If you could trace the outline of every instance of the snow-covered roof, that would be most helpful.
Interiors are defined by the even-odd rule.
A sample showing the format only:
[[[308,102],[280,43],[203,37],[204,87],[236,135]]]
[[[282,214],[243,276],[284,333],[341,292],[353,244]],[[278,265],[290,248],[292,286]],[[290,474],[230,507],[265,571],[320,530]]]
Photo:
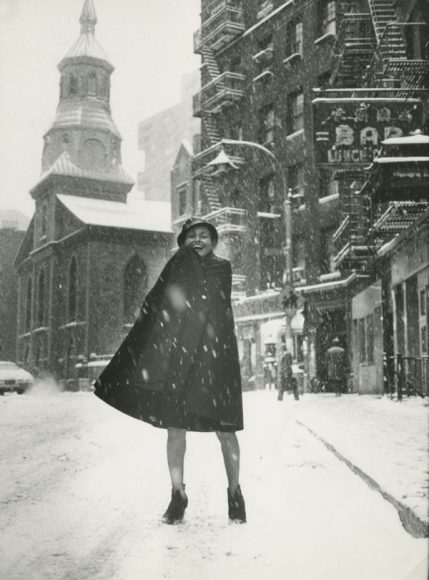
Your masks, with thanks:
[[[109,167],[101,169],[82,169],[73,163],[68,153],[65,151],[55,161],[41,176],[38,182],[31,190],[32,193],[44,180],[53,175],[60,176],[76,177],[99,180],[108,182],[123,183],[128,184],[132,186],[134,182],[131,178],[119,163],[112,163]]]
[[[172,233],[171,224],[171,206],[170,202],[151,201],[131,199],[126,203],[70,195],[58,194],[57,199],[80,220],[86,224],[90,225],[167,233]]]
[[[429,145],[429,136],[420,133],[416,133],[418,134],[399,137],[394,137],[386,139],[381,143],[384,145],[391,146],[398,145]]]
[[[94,100],[83,100],[67,99],[61,101],[57,109],[55,118],[51,130],[57,128],[83,127],[112,132],[116,137],[121,138],[120,133],[113,120],[109,111],[103,105],[100,101]]]
[[[380,164],[399,163],[422,162],[429,162],[429,156],[403,156],[399,157],[399,156],[392,157],[379,157],[374,160],[374,163]]]

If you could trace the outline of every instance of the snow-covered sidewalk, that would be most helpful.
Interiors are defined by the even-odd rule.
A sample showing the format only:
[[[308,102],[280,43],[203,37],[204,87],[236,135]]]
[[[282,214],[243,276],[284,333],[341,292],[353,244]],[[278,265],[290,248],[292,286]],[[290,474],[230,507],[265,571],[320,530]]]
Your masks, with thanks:
[[[305,394],[298,402],[294,402],[291,397],[286,398],[283,403],[299,423],[305,426],[340,456],[363,477],[368,476],[367,481],[370,485],[374,483],[378,485],[383,495],[399,508],[409,508],[416,518],[410,527],[421,528],[413,531],[420,534],[428,524],[428,508],[429,406],[429,399],[411,398],[398,402],[389,398],[366,395],[345,395],[337,398],[332,394]],[[419,520],[424,523],[420,527]]]

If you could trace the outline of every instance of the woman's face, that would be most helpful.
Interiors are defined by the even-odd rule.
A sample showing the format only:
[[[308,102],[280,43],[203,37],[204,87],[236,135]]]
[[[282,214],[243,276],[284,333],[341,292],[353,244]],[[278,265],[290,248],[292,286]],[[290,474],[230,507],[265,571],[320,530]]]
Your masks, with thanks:
[[[210,234],[210,230],[205,226],[194,226],[187,232],[185,240],[184,245],[189,246],[194,250],[202,257],[207,256],[215,246]]]

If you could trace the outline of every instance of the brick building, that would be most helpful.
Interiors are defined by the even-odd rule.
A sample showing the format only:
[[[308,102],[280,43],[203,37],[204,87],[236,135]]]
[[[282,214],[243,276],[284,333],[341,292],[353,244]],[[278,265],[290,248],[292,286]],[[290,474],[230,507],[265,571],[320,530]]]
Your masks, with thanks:
[[[132,324],[147,288],[153,284],[168,256],[171,245],[170,212],[169,203],[126,200],[133,183],[121,165],[121,136],[111,117],[110,106],[110,79],[113,67],[95,37],[96,17],[93,0],[85,0],[80,20],[81,32],[79,39],[58,65],[61,77],[59,102],[54,122],[44,138],[41,178],[30,191],[37,207],[16,259],[19,276],[18,303],[18,361],[38,369],[45,369],[62,381],[75,383],[78,374],[85,375],[88,366],[95,366],[111,356]]]
[[[0,359],[14,361],[16,357],[17,308],[17,298],[18,276],[14,264],[16,254],[25,234],[25,228],[28,223],[28,218],[16,210],[0,210],[0,323]]]
[[[423,90],[427,78],[428,4],[421,0],[394,2],[390,0],[288,0],[201,0],[201,28],[195,33],[194,48],[201,57],[201,90],[194,98],[194,114],[201,118],[201,149],[192,156],[193,190],[186,206],[174,202],[173,226],[178,229],[189,214],[199,212],[220,228],[222,252],[232,260],[235,274],[234,291],[239,300],[235,307],[242,356],[250,357],[257,380],[261,379],[265,337],[277,326],[277,342],[281,342],[285,324],[281,288],[292,283],[305,300],[292,320],[294,357],[305,362],[307,375],[326,380],[325,352],[334,336],[339,336],[351,362],[352,316],[352,296],[366,274],[365,232],[352,231],[353,227],[367,226],[365,201],[355,195],[365,181],[365,172],[386,137],[405,134],[426,124],[427,95]],[[288,237],[285,201],[289,191],[293,199],[292,278],[288,280],[285,256]],[[275,156],[258,149],[260,144]],[[219,166],[219,154],[227,160]],[[179,195],[180,183],[172,195]]]

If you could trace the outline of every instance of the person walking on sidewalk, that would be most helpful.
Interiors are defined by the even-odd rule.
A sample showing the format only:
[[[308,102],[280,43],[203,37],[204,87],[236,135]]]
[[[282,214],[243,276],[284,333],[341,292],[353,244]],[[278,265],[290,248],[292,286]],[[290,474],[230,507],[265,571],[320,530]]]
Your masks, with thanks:
[[[299,400],[298,384],[296,379],[293,375],[292,362],[292,356],[290,352],[288,352],[286,345],[283,346],[284,350],[280,362],[280,378],[278,396],[278,400],[283,401],[284,391],[293,390],[295,400]]]
[[[95,394],[107,403],[119,410],[154,426],[167,429],[167,460],[172,486],[171,500],[163,517],[165,522],[171,524],[181,521],[188,503],[184,481],[184,463],[187,431],[216,432],[219,439],[228,481],[228,514],[231,521],[246,523],[245,503],[239,484],[240,450],[236,432],[243,429],[242,391],[238,352],[231,303],[231,266],[229,261],[213,254],[219,238],[216,228],[205,220],[193,217],[185,222],[177,239],[179,248],[168,262],[156,283],[145,299],[138,319],[109,364],[95,383]]]
[[[337,396],[341,396],[342,387],[346,381],[346,365],[345,350],[340,345],[340,340],[336,337],[332,342],[332,346],[327,351],[328,378],[330,386]]]

